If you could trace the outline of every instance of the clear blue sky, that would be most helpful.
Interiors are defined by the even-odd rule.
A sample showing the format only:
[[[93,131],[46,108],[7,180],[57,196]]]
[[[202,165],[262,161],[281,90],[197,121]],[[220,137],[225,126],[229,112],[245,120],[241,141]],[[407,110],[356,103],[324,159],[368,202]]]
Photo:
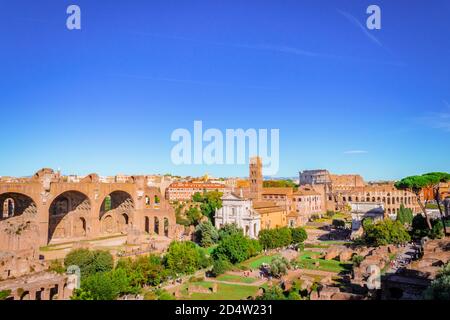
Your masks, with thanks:
[[[417,173],[450,169],[450,1],[364,0],[330,1],[270,0],[218,0],[212,1],[168,0],[121,0],[113,1],[63,0],[15,1],[0,0],[0,97],[2,150],[0,160],[0,175],[29,176],[42,167],[61,168],[65,174],[166,173],[197,175],[207,172],[219,176],[248,174],[247,166],[173,166],[170,159],[171,133],[176,128],[192,128],[194,120],[202,120],[205,128],[280,128],[280,176],[295,176],[300,169],[326,168],[335,173],[360,173],[367,179],[394,179]],[[371,31],[365,28],[366,7],[377,3],[382,9],[382,29]],[[82,12],[82,31],[66,30],[66,7],[71,4],[80,5]]]

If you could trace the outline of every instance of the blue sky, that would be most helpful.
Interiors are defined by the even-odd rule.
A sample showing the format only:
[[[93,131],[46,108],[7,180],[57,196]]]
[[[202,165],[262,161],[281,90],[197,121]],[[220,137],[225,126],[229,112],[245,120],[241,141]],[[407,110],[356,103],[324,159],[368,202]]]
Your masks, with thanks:
[[[335,173],[360,173],[367,179],[395,179],[414,173],[450,170],[450,2],[446,0],[424,1],[366,1],[362,0],[332,1],[269,0],[161,1],[0,0],[0,103],[3,119],[0,129],[3,151],[0,160],[0,175],[28,176],[42,167],[61,168],[65,174],[167,173],[197,175],[207,172],[214,175],[247,175],[247,166],[173,166],[170,157],[172,131],[178,128],[192,129],[194,120],[202,120],[204,128],[275,128],[280,130],[280,176],[295,176],[300,169],[326,168]],[[69,31],[66,27],[66,8],[71,4],[79,5],[82,12],[82,31]],[[371,4],[380,5],[382,12],[382,30],[365,29],[366,8]]]

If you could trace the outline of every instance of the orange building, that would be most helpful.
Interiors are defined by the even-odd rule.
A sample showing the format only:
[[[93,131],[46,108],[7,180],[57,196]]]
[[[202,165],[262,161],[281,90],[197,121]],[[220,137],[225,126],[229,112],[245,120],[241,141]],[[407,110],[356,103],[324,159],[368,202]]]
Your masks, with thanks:
[[[170,201],[187,201],[191,200],[193,195],[198,192],[202,193],[205,192],[214,191],[225,192],[225,184],[209,183],[203,183],[181,182],[175,182],[170,185],[166,190],[166,199]]]

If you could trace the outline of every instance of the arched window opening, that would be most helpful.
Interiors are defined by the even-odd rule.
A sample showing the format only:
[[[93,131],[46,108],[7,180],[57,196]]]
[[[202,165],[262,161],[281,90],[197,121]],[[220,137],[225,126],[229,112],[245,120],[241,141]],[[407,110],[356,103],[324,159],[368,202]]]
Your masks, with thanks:
[[[156,217],[154,219],[154,233],[159,235],[159,219],[160,218]]]
[[[169,222],[168,218],[164,218],[164,233],[165,237],[169,237]]]

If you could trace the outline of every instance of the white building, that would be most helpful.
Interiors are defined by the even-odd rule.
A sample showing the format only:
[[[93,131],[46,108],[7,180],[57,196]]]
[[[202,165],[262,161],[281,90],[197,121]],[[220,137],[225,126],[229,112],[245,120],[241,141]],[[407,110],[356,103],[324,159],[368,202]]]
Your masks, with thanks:
[[[227,224],[235,224],[244,231],[244,235],[248,236],[251,238],[257,238],[258,235],[261,228],[261,215],[252,208],[252,200],[246,199],[241,195],[241,196],[231,193],[222,197],[222,208],[216,210],[215,217],[215,224],[218,230]]]

